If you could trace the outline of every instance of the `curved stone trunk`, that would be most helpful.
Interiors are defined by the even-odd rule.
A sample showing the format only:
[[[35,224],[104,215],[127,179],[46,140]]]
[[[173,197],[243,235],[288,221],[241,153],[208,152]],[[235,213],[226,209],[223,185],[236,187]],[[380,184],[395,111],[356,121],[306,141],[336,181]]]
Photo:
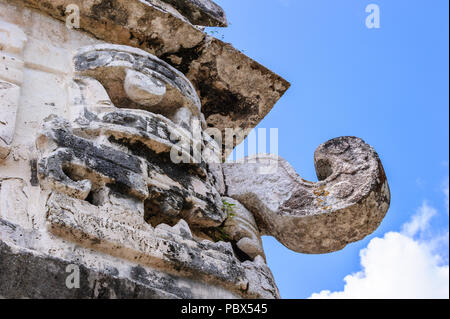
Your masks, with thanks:
[[[383,166],[376,152],[361,139],[353,137],[341,137],[324,143],[316,150],[314,158],[319,182],[313,183],[302,179],[286,161],[280,158],[271,156],[260,156],[244,164],[224,164],[224,172],[228,195],[238,200],[255,215],[258,227],[263,235],[272,235],[288,248],[297,252],[314,254],[332,252],[342,249],[348,244],[362,239],[376,230],[385,216],[390,204],[390,192]],[[271,173],[261,173],[271,167]]]

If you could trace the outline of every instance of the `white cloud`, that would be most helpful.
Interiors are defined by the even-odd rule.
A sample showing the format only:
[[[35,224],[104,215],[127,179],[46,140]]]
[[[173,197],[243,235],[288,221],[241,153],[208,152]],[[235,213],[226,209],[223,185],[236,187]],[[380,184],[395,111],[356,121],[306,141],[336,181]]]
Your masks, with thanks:
[[[437,214],[437,210],[425,202],[411,220],[403,226],[401,232],[390,232],[385,234],[383,238],[376,238],[370,241],[367,247],[360,252],[362,271],[344,277],[345,285],[344,290],[336,292],[326,291],[313,294],[310,298],[317,299],[321,298],[346,299],[386,299],[449,298],[449,269],[447,256],[448,254],[448,225],[445,234],[431,234],[429,224],[430,220]],[[448,195],[448,186],[446,190]]]
[[[416,214],[412,217],[411,221],[410,221],[403,225],[402,229],[402,233],[409,237],[413,237],[418,234],[423,234],[429,229],[429,225],[430,221],[437,213],[436,209],[428,205],[427,202],[424,202]]]

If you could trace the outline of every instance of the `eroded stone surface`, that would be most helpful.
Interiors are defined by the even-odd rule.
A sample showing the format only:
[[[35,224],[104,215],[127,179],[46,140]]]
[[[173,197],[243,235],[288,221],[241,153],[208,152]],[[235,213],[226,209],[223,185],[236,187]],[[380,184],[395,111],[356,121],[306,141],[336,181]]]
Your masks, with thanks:
[[[212,1],[210,0],[161,0],[173,6],[185,16],[191,23],[195,25],[208,26],[218,26],[223,27],[227,26],[227,22],[226,18],[225,13],[222,8]]]
[[[15,131],[17,111],[18,110],[24,69],[23,52],[24,46],[27,41],[27,37],[23,31],[15,25],[5,22],[0,19],[0,160],[5,158],[9,155],[11,146]]]
[[[183,52],[163,55],[162,59],[173,62],[173,66],[181,70],[192,82],[197,89],[202,103],[202,111],[209,127],[219,128],[223,133],[227,128],[236,131],[236,145],[240,144],[257,124],[267,115],[278,100],[291,85],[277,75],[267,71],[257,62],[250,59],[242,53],[236,50],[229,44],[225,44],[219,40],[208,36],[202,45],[192,52],[197,57],[190,65],[186,66],[183,57],[187,54]],[[226,158],[232,150],[227,149]],[[179,59],[173,57],[181,58],[182,62],[178,64]]]
[[[170,288],[168,286],[157,288],[154,282],[146,285],[126,277],[119,278],[110,273],[88,268],[84,265],[47,255],[39,254],[19,247],[9,246],[0,240],[0,292],[4,298],[18,299],[22,298],[67,299],[140,299],[175,299],[186,297],[182,295],[178,296],[167,292]],[[75,266],[79,266],[81,287],[77,289],[68,289],[65,283],[68,274],[66,268]]]
[[[180,298],[188,299],[209,298],[239,298],[240,296],[220,287],[173,275],[151,268],[100,253],[63,240],[41,231],[24,229],[20,226],[0,218],[0,295],[6,298],[100,298],[106,299],[135,298],[169,299]],[[80,289],[68,289],[66,285],[67,276],[71,273],[66,270],[68,266],[78,266],[80,271]]]
[[[390,201],[390,193],[383,167],[375,151],[361,139],[353,137],[341,137],[330,141],[320,146],[315,153],[315,165],[320,182],[314,183],[303,180],[286,161],[278,157],[260,156],[257,163],[235,164],[224,164],[224,174],[229,196],[238,200],[255,215],[257,224],[262,234],[274,236],[287,247],[295,251],[305,253],[326,253],[342,249],[348,244],[362,239],[376,230],[387,212]],[[261,169],[274,166],[275,170],[270,174],[261,174]]]
[[[275,298],[279,296],[274,284],[272,275],[264,261],[258,259],[253,262],[248,261],[241,264],[235,256],[231,244],[222,242],[216,243],[206,240],[200,242],[194,239],[186,222],[182,220],[173,227],[163,224],[153,228],[142,219],[140,223],[130,224],[126,215],[118,213],[112,214],[99,208],[90,207],[88,203],[76,202],[77,200],[70,197],[53,194],[50,198],[48,204],[48,216],[50,231],[54,234],[74,241],[89,248],[145,265],[173,274],[220,286],[230,290],[237,294],[265,298]],[[247,279],[259,275],[259,280],[255,282]]]
[[[184,75],[163,61],[145,51],[125,46],[104,44],[82,48],[78,51],[74,58],[75,71],[79,74],[97,79],[105,88],[115,107],[144,109],[170,117],[174,115],[179,108],[186,107],[200,120],[201,104],[196,92],[190,81],[186,79]]]

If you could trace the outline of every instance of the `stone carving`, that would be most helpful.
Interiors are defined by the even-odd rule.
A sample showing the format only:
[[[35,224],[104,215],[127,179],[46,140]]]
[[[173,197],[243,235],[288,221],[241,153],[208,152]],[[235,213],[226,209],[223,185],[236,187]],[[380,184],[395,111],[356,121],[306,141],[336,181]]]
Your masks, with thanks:
[[[268,156],[260,156],[257,163],[235,164],[224,164],[224,173],[229,196],[238,200],[253,213],[262,234],[274,236],[289,249],[304,253],[326,253],[342,249],[349,243],[360,240],[374,231],[384,218],[390,203],[390,193],[383,167],[376,152],[361,139],[353,137],[341,137],[324,143],[315,152],[315,164],[319,182],[314,183],[303,180],[285,160]],[[265,175],[258,174],[259,168],[267,166],[274,162],[277,169],[273,174]]]
[[[190,124],[192,115],[200,121],[201,113],[201,105],[198,96],[189,80],[181,73],[162,60],[144,51],[130,47],[115,45],[97,45],[79,50],[74,59],[75,70],[78,74],[87,76],[97,79],[105,88],[113,103],[118,107],[143,109],[164,115],[169,118],[173,118],[180,114],[180,108],[184,108],[185,116],[180,119],[184,125]]]
[[[289,86],[287,82],[227,44],[206,35],[199,26],[226,26],[226,19],[222,9],[210,0],[123,0],[105,1],[53,0],[44,2],[32,0],[0,0],[0,26],[0,156],[3,160],[0,171],[0,297],[62,297],[223,298],[280,298],[279,292],[266,261],[261,235],[274,236],[290,249],[305,253],[324,253],[342,249],[346,244],[361,239],[376,229],[388,209],[390,196],[382,165],[374,150],[359,138],[343,137],[325,143],[316,150],[315,159],[319,183],[303,181],[286,161],[278,157],[258,156],[256,162],[223,164],[222,160],[232,149],[221,136],[225,129],[242,129],[235,142],[240,143],[268,112]],[[76,292],[68,291],[58,272],[70,264],[80,266],[82,287]],[[80,30],[65,28],[65,6],[75,4],[80,8]],[[15,142],[21,147],[9,156],[16,121],[18,127]],[[46,284],[36,282],[32,277],[41,272]],[[207,134],[218,128],[218,140]],[[20,288],[7,283],[19,279]],[[23,108],[15,121],[19,102]]]
[[[236,263],[231,245],[225,247],[219,243],[211,248],[213,259],[210,266],[206,265],[205,255],[199,265],[194,257],[213,243],[194,240],[185,219],[192,229],[206,237],[208,232],[202,233],[202,229],[221,225],[226,217],[221,205],[221,197],[210,179],[223,173],[208,169],[210,158],[195,162],[190,148],[185,156],[190,160],[178,167],[170,161],[169,154],[175,149],[182,153],[186,151],[178,146],[179,139],[187,139],[189,145],[212,143],[211,140],[194,141],[194,136],[192,132],[175,124],[164,116],[143,110],[116,108],[98,81],[85,76],[92,75],[79,66],[81,58],[78,54],[75,59],[75,67],[83,77],[78,77],[71,85],[72,106],[78,110],[72,115],[72,123],[57,116],[51,116],[45,120],[36,144],[41,152],[38,171],[41,187],[55,191],[47,202],[47,217],[52,233],[103,252],[136,261],[142,264],[167,270],[175,267],[177,273],[221,285],[239,294],[244,290],[249,295],[270,297],[279,295],[276,289],[267,294],[258,285],[253,287],[246,278],[256,272],[267,273],[267,266],[253,255],[254,262],[245,264]],[[178,244],[189,239],[193,242],[189,245],[198,251],[184,251],[185,247]],[[223,265],[219,266],[221,246],[226,248]],[[165,253],[189,257],[188,261],[175,256],[164,258]],[[139,72],[132,64],[128,64],[127,72]],[[151,68],[161,71],[159,64],[152,64]],[[147,86],[143,85],[142,95],[148,94]],[[100,54],[89,60],[103,59]],[[116,50],[123,49],[127,52],[132,50],[115,46]],[[174,234],[180,234],[184,238],[173,238]],[[165,245],[168,249],[166,253],[162,250]],[[121,79],[123,86],[127,77]],[[90,247],[91,241],[98,244]],[[239,268],[229,270],[230,266]]]
[[[16,116],[19,103],[21,87],[23,80],[24,61],[22,59],[23,48],[27,40],[25,33],[18,27],[0,20],[0,160],[6,158],[9,154],[14,135],[16,122]]]
[[[101,92],[93,100],[81,91],[72,94],[79,110],[74,121],[75,127],[60,118],[48,118],[37,144],[44,154],[39,163],[39,175],[43,185],[81,199],[85,199],[93,192],[92,196],[106,188],[117,190],[123,195],[129,195],[145,203],[147,210],[147,219],[164,216],[175,219],[182,217],[192,224],[199,227],[219,226],[224,220],[225,215],[221,208],[220,195],[208,178],[215,175],[209,172],[208,165],[210,158],[197,161],[193,158],[195,148],[206,148],[205,144],[211,145],[211,141],[197,140],[192,132],[176,125],[164,116],[143,110],[119,109]],[[165,112],[166,108],[182,108],[194,109],[199,106],[198,98],[189,81],[181,74],[162,61],[147,53],[119,46],[97,46],[99,47],[82,49],[74,58],[75,69],[81,74],[96,76],[106,84],[106,90],[115,94],[112,98],[120,102],[130,97],[124,89],[122,98],[117,98],[127,81],[126,76],[122,77],[118,74],[131,73],[149,77],[147,81],[141,82],[142,89],[132,91],[136,98],[147,96],[155,81],[173,87],[162,94],[161,101],[167,100],[167,105],[155,110]],[[176,153],[184,159],[183,163],[189,165],[171,165],[171,154]],[[94,107],[99,104],[98,97],[107,105],[99,110]],[[94,80],[80,79],[85,85]],[[112,78],[116,83],[107,82],[107,78]],[[179,145],[190,145],[187,150]],[[119,148],[125,148],[127,152],[121,152]],[[101,73],[105,78],[99,78]]]

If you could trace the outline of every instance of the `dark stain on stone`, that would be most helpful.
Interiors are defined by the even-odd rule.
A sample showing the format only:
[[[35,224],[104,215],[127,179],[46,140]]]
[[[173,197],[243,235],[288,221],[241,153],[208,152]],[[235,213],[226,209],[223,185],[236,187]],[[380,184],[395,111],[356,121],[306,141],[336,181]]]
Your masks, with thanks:
[[[189,207],[186,199],[188,196],[188,191],[173,187],[168,190],[164,190],[153,186],[149,188],[149,196],[144,203],[144,207],[145,211],[144,216],[145,221],[155,227],[162,223],[164,223],[173,226],[181,219],[181,211]]]
[[[16,225],[4,219],[0,218],[0,224],[9,228],[13,230],[16,230]],[[1,187],[1,183],[0,185]]]
[[[3,82],[0,82],[0,89],[8,89],[13,87],[15,86],[9,83],[5,82],[1,81]],[[3,59],[5,59],[4,56]]]
[[[17,299],[24,298],[55,299],[105,298],[113,296],[120,299],[138,299],[169,298],[172,292],[172,297],[176,296],[180,298],[186,297],[186,291],[182,291],[173,285],[156,287],[151,283],[147,285],[136,281],[118,277],[114,275],[88,268],[82,265],[78,265],[80,270],[80,289],[68,289],[65,284],[67,275],[66,267],[75,262],[44,255],[37,255],[24,250],[14,251],[5,243],[0,240],[0,295],[6,298]]]
[[[186,75],[189,71],[193,61],[197,60],[202,56],[204,48],[204,43],[202,42],[196,46],[192,48],[181,48],[175,53],[166,53],[160,56],[159,58],[175,67],[181,72]],[[171,56],[175,56],[182,59],[181,63],[177,65],[172,62],[170,58]]]
[[[168,153],[158,154],[139,141],[131,143],[125,139],[117,139],[111,136],[108,140],[112,143],[124,146],[130,150],[133,155],[141,157],[145,159],[149,162],[149,168],[158,171],[168,176],[172,179],[175,180],[188,189],[191,184],[191,176],[196,174],[196,170],[192,164],[184,164],[186,163],[175,164],[172,162]],[[205,168],[206,164],[204,164]]]
[[[216,88],[211,84],[211,79],[197,82],[198,90],[199,88],[200,96],[204,99],[202,107],[202,111],[207,119],[210,115],[218,114],[225,116],[231,116],[233,120],[240,118],[244,118],[254,114],[258,104],[250,102],[248,99],[238,93],[235,93],[228,90],[220,90]]]
[[[125,26],[127,23],[129,15],[127,9],[119,5],[119,3],[115,0],[104,0],[97,4],[92,6],[92,12],[93,16],[97,19],[106,18],[120,25]]]
[[[45,161],[40,161],[38,167],[38,174],[45,178],[51,175],[58,180],[64,180],[66,175],[74,181],[81,180],[94,173],[109,177],[114,183],[114,190],[126,195],[136,196],[135,189],[135,181],[131,177],[133,174],[140,175],[142,174],[140,159],[109,147],[103,146],[97,147],[90,141],[74,135],[70,132],[63,129],[55,129],[54,134],[55,142],[61,147],[60,151],[52,155]],[[74,159],[82,163],[83,167],[74,167],[72,163]],[[95,185],[95,178],[90,181]]]
[[[37,160],[35,159],[33,159],[29,161],[30,169],[31,169],[31,173],[30,184],[33,186],[38,186],[39,184],[39,182],[37,174]]]
[[[141,130],[146,131],[147,129],[147,122],[142,117],[129,113],[113,112],[109,113],[103,117],[103,122],[108,123],[115,124],[128,127],[132,127]]]
[[[44,2],[41,2],[40,6],[41,4],[41,8],[42,7],[48,10],[52,10],[53,8],[52,4],[46,1],[42,1]]]
[[[157,289],[160,289],[176,295],[182,298],[192,298],[192,292],[188,287],[182,288],[177,287],[177,280],[171,275],[159,276],[154,273],[146,271],[143,267],[139,265],[131,268],[130,275],[131,279],[139,283],[141,283],[147,286],[151,286]]]
[[[159,35],[152,33],[151,35],[142,37],[142,40],[140,40],[140,46],[143,46],[145,50],[145,48],[152,48],[156,53],[158,56],[158,53],[164,49],[165,44]]]
[[[55,8],[59,11],[59,12],[62,17],[65,17],[66,15],[66,8],[65,10],[64,6],[60,5]]]
[[[97,147],[92,142],[74,135],[64,130],[58,129],[55,132],[56,140],[59,146],[73,150],[75,156],[87,162],[87,158],[98,159],[89,166],[103,173],[107,176],[113,177],[120,166],[121,167],[127,169],[139,174],[142,173],[139,160],[132,156],[106,146]]]

